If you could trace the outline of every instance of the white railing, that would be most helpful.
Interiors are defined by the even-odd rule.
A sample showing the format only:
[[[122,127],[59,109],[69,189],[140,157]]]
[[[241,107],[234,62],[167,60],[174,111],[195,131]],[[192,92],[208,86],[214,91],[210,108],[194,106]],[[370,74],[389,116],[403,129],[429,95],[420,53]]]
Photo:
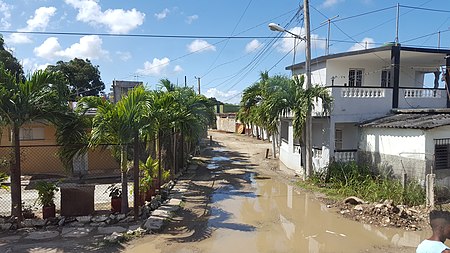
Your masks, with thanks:
[[[317,148],[313,148],[313,158],[321,159],[322,157],[322,149]]]
[[[441,98],[442,94],[442,92],[441,90],[431,89],[404,89],[404,97],[407,98]]]
[[[341,91],[341,97],[348,98],[384,98],[385,96],[385,89],[383,88],[371,88],[353,87],[349,87],[347,88],[342,88]]]
[[[335,161],[340,162],[347,162],[356,161],[357,150],[343,150],[341,151],[335,151],[334,155],[335,159]]]

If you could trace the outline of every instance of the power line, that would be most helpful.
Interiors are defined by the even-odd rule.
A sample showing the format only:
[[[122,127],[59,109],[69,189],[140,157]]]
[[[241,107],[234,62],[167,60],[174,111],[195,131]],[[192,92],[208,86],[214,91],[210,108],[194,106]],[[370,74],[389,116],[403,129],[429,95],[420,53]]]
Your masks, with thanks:
[[[8,33],[6,34],[15,33],[21,34],[44,35],[50,35],[73,36],[85,36],[94,35],[108,37],[123,37],[146,38],[166,38],[187,39],[271,39],[277,37],[271,36],[222,36],[200,35],[173,35],[151,34],[128,34],[106,33],[98,33],[76,32],[61,32],[39,31],[28,31],[6,30],[0,30],[0,33]]]
[[[417,10],[421,10],[434,12],[449,13],[450,13],[450,10],[435,9],[419,7],[403,5],[400,5],[400,7],[401,7]]]

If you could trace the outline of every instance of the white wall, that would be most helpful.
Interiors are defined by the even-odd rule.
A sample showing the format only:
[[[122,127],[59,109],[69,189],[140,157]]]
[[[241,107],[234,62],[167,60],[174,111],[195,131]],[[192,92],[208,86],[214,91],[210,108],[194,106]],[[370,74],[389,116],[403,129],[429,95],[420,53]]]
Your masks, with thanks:
[[[363,83],[362,86],[374,86],[381,87],[381,71],[390,65],[380,60],[373,60],[369,61],[365,60],[343,60],[339,58],[327,60],[327,73],[326,80],[328,85],[331,85],[331,78],[335,76],[334,85],[340,86],[348,85],[348,73],[350,68],[359,69],[364,69]]]
[[[425,158],[425,135],[422,130],[414,129],[405,129],[383,128],[362,128],[360,148],[362,151],[377,152],[383,154],[407,157],[424,160]]]
[[[223,118],[219,116],[216,116],[217,130],[219,130],[229,132],[235,132],[236,130],[236,118],[232,117],[234,118],[229,117]]]
[[[311,84],[314,85],[326,86],[327,81],[326,70],[326,65],[323,61],[322,63],[314,64],[311,65]]]

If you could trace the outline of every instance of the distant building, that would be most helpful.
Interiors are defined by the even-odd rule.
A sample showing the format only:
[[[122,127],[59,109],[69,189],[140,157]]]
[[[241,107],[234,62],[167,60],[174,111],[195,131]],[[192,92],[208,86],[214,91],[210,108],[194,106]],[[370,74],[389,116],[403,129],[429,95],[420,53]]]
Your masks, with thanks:
[[[111,85],[111,89],[112,95],[110,92],[110,99],[113,103],[117,103],[123,96],[127,94],[127,92],[137,86],[142,85],[143,85],[143,82],[139,81],[129,81],[113,80],[112,87]]]

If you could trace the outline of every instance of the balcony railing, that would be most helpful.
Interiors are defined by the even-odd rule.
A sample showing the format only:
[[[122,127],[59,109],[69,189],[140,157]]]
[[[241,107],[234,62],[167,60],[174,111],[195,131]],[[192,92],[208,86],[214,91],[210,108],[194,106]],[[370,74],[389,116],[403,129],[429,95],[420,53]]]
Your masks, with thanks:
[[[357,155],[357,150],[355,149],[351,149],[353,150],[336,150],[334,153],[334,155],[335,161],[340,162],[349,162],[356,161]]]
[[[341,97],[346,98],[381,98],[385,97],[385,89],[383,88],[374,88],[354,87],[349,87],[347,88],[342,88],[341,91]]]
[[[403,91],[405,99],[406,98],[441,98],[442,96],[442,92],[441,90],[433,89],[404,89]]]

